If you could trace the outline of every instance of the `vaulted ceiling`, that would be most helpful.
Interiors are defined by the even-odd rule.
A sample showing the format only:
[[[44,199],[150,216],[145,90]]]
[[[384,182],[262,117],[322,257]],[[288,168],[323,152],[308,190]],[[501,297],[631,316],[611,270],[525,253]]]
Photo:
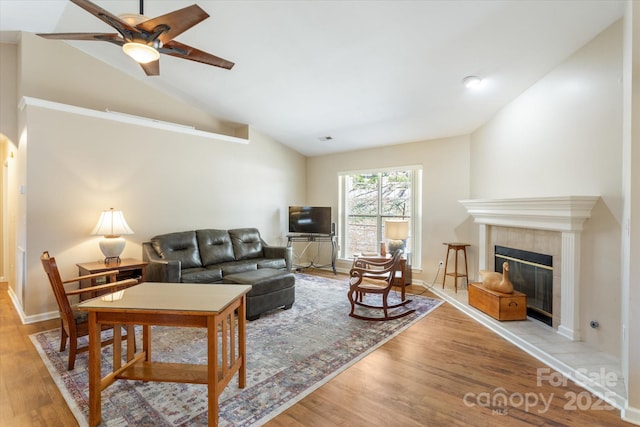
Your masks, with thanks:
[[[499,110],[612,23],[623,17],[623,0],[543,0],[351,1],[263,1],[145,0],[143,14],[152,18],[196,3],[212,16],[175,39],[236,63],[231,71],[162,55],[160,62],[161,76],[147,77],[137,64],[123,54],[119,47],[103,42],[69,42],[73,46],[205,110],[223,120],[249,125],[308,156],[466,134],[476,130]],[[113,32],[112,28],[67,0],[0,0],[0,40],[8,40],[14,31],[43,32]],[[92,0],[115,15],[138,12],[139,0]],[[461,84],[464,76],[477,75],[486,81],[481,90],[470,92]]]

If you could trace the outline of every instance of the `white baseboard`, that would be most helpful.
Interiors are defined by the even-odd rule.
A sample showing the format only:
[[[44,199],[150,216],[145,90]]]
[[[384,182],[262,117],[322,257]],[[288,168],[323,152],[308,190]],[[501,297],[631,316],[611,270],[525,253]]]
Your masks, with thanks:
[[[621,411],[621,417],[624,421],[638,425],[640,425],[640,408],[636,408],[627,406]]]
[[[22,324],[29,324],[47,320],[59,318],[59,313],[56,311],[52,312],[42,313],[32,316],[26,316],[20,303],[17,297],[12,288],[9,288],[7,292],[21,321]]]

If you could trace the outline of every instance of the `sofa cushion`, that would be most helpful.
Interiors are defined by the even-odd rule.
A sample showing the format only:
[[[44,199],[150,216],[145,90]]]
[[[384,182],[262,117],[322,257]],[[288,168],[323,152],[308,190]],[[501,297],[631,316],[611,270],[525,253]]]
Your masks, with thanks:
[[[193,268],[189,269],[182,270],[181,281],[184,283],[213,283],[218,282],[222,280],[222,271],[218,268],[212,268],[208,269],[202,268]]]
[[[262,241],[259,232],[256,228],[243,228],[239,229],[228,230],[231,238],[236,260],[242,260],[263,257],[263,252]]]
[[[234,261],[226,263],[221,264],[217,266],[222,270],[223,276],[254,270],[258,268],[256,260],[242,260],[240,261]]]
[[[157,253],[162,259],[171,260],[176,260],[181,261],[181,266],[182,270],[191,268],[202,267],[196,239],[196,235],[195,231],[185,231],[166,234],[156,236],[151,239],[152,246]]]
[[[225,230],[205,229],[207,230],[197,230],[196,234],[202,265],[205,266],[223,263],[225,262],[234,261],[234,256],[233,247],[229,233]]]
[[[261,269],[259,270],[229,275],[224,277],[224,283],[248,284],[252,285],[252,289],[247,295],[248,297],[267,294],[295,286],[295,276],[291,273],[278,270],[268,269]]]
[[[275,258],[273,259],[267,258],[263,259],[259,259],[257,263],[258,268],[261,269],[267,268],[272,269],[285,269],[286,267],[286,262],[284,259],[280,258]]]

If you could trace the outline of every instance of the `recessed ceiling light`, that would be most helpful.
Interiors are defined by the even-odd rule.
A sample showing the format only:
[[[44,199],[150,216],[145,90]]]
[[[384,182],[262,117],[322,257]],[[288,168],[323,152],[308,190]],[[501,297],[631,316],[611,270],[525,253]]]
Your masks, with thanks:
[[[329,141],[333,139],[331,136],[323,136],[318,138],[321,141]]]
[[[476,89],[482,86],[483,80],[480,78],[476,76],[468,76],[463,79],[463,83],[466,88],[471,89]]]

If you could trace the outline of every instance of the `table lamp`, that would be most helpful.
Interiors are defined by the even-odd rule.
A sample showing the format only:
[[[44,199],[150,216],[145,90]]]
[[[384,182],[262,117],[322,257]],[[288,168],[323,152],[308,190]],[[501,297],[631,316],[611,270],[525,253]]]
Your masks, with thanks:
[[[385,223],[385,237],[389,239],[388,246],[388,251],[391,255],[398,249],[405,250],[406,239],[410,236],[408,235],[409,229],[409,225],[408,220],[387,220]]]
[[[120,255],[123,251],[126,244],[126,240],[120,236],[125,235],[129,235],[133,234],[133,230],[128,225],[121,210],[117,211],[111,208],[102,212],[97,224],[91,234],[104,236],[104,239],[100,240],[99,246],[105,257],[105,264],[112,262],[120,262]]]

